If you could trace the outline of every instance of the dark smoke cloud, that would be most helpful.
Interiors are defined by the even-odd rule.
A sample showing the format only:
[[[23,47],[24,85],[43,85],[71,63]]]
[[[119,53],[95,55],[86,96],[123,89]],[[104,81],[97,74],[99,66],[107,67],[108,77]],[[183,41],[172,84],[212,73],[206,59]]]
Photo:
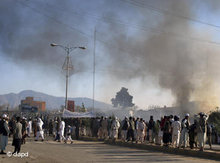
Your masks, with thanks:
[[[12,58],[14,62],[22,66],[26,65],[30,68],[37,68],[42,66],[46,68],[52,72],[54,68],[61,67],[64,61],[65,51],[58,48],[54,48],[50,47],[50,43],[56,43],[65,45],[72,44],[79,47],[81,42],[85,43],[82,46],[87,44],[87,39],[80,36],[77,32],[72,30],[68,28],[68,22],[66,26],[64,22],[69,20],[64,19],[62,14],[60,14],[59,10],[54,9],[50,9],[45,1],[34,1],[12,0],[2,0],[0,3],[0,47],[3,53],[7,57]],[[86,67],[81,58],[82,57],[75,57],[73,61],[76,68],[75,71],[83,71]],[[68,5],[67,1],[62,1],[62,4],[64,7]],[[60,1],[55,1],[53,2],[59,6]],[[83,18],[80,23],[85,24]]]
[[[115,0],[109,1],[88,1],[81,4],[80,1],[62,1],[58,0],[50,1],[43,1],[5,0],[0,0],[0,49],[6,57],[12,58],[14,62],[22,66],[26,64],[44,67],[52,71],[54,67],[61,66],[64,60],[63,56],[61,55],[64,51],[49,47],[50,42],[54,42],[62,44],[87,45],[92,49],[93,40],[86,38],[70,28],[75,26],[82,31],[86,31],[86,27],[90,28],[87,18],[78,17],[72,13],[72,6],[82,5],[96,9],[97,14],[103,16],[102,21],[98,20],[94,21],[90,19],[89,22],[96,23],[98,40],[103,40],[106,42],[103,48],[97,46],[97,60],[103,63],[97,63],[97,67],[101,65],[113,76],[119,81],[137,78],[155,81],[165,90],[170,90],[176,99],[176,105],[181,106],[183,111],[189,111],[190,108],[186,108],[187,103],[194,98],[200,100],[194,97],[196,91],[196,97],[205,90],[198,89],[198,85],[203,86],[201,81],[211,84],[210,79],[213,74],[218,75],[220,74],[215,70],[219,68],[219,63],[209,68],[209,74],[201,73],[206,71],[205,67],[206,57],[209,53],[217,54],[219,49],[213,51],[209,44],[192,41],[189,36],[201,37],[211,41],[213,36],[205,31],[198,31],[191,21],[173,16],[170,14],[161,14],[143,7],[137,6],[132,3],[120,2]],[[135,1],[156,6],[159,8],[167,10],[174,14],[190,17],[196,17],[194,10],[200,4],[199,0],[195,1],[187,0],[178,1],[174,0],[142,1],[135,0]],[[85,55],[72,60],[78,72],[92,69],[87,64],[91,62],[92,58]],[[56,7],[51,7],[51,4],[66,9],[62,11]],[[209,58],[210,63],[214,62],[217,58]],[[215,7],[210,0],[210,8]],[[88,50],[85,54],[91,53]],[[209,82],[204,81],[209,78]],[[25,5],[32,6],[27,8]],[[205,95],[202,99],[206,99]],[[48,7],[47,2],[50,4]]]
[[[205,76],[199,76],[206,65],[206,61],[204,59],[208,54],[207,49],[211,45],[195,41],[189,38],[194,35],[201,38],[208,35],[207,39],[211,39],[212,36],[203,31],[201,33],[196,30],[191,21],[173,16],[170,14],[164,14],[163,19],[158,21],[156,28],[160,30],[152,30],[152,32],[140,31],[136,33],[132,36],[128,36],[126,32],[118,32],[119,26],[110,24],[108,30],[114,34],[109,37],[114,48],[110,47],[108,50],[109,57],[111,61],[111,65],[109,67],[110,73],[118,78],[138,78],[143,77],[149,78],[150,75],[154,77],[158,82],[161,88],[164,88],[171,91],[176,100],[175,105],[180,106],[182,112],[191,112],[192,108],[188,107],[191,100],[193,100],[195,90],[199,84],[198,80],[209,79],[209,75],[205,73]],[[180,13],[186,13],[193,18],[196,14],[191,9],[192,4],[186,1],[170,1],[165,6],[171,11],[180,11]],[[116,69],[116,71],[112,71],[112,67]],[[206,99],[202,98],[198,100],[210,100]],[[212,63],[212,58],[208,61]],[[123,67],[124,71],[119,70]],[[216,66],[213,70],[217,68]]]

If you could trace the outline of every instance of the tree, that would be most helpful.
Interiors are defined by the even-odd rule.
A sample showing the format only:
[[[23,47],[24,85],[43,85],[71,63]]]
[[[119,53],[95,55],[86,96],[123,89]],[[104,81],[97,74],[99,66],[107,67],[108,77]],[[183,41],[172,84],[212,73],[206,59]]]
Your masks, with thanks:
[[[0,106],[0,111],[5,110],[7,110],[9,106],[9,104],[3,104],[1,105]]]
[[[135,105],[132,103],[133,97],[134,96],[132,96],[128,93],[128,89],[123,87],[122,87],[120,91],[118,93],[117,91],[116,97],[111,99],[111,101],[114,107],[119,107],[117,106],[126,107],[132,107]]]
[[[209,116],[208,122],[213,125],[214,125],[214,126],[219,134],[220,132],[220,112],[216,111],[214,112],[212,112]]]
[[[79,112],[87,112],[87,109],[85,107],[83,102],[82,105],[83,106],[76,106],[76,111]]]

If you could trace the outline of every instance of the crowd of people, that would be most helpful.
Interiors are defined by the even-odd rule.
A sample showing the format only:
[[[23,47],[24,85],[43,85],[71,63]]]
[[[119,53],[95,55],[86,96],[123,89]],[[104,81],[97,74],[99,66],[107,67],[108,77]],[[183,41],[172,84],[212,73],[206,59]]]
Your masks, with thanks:
[[[0,142],[1,154],[5,154],[6,147],[8,143],[8,136],[13,138],[12,144],[14,147],[14,153],[19,153],[22,144],[26,143],[26,137],[34,137],[35,141],[39,141],[40,137],[42,142],[45,140],[45,136],[50,137],[55,141],[67,143],[73,143],[73,139],[79,139],[80,136],[85,136],[96,137],[102,139],[111,139],[114,141],[118,139],[124,142],[141,143],[152,143],[159,145],[170,146],[176,148],[183,148],[190,147],[191,149],[198,148],[203,152],[207,137],[210,148],[212,148],[212,126],[208,124],[207,120],[209,115],[202,113],[193,116],[194,122],[190,125],[190,115],[186,114],[184,118],[180,121],[180,117],[175,115],[165,116],[160,119],[155,121],[153,116],[150,116],[150,120],[146,122],[143,118],[125,117],[122,121],[116,117],[106,117],[86,118],[82,119],[78,118],[71,118],[65,119],[61,117],[40,116],[25,118],[27,117],[14,116],[10,117],[4,113],[0,119]]]
[[[186,114],[184,118],[181,121],[179,116],[175,116],[171,115],[162,117],[161,120],[154,120],[153,116],[150,116],[150,120],[147,122],[142,119],[144,118],[125,117],[124,120],[120,121],[115,117],[113,120],[101,117],[99,121],[99,126],[96,125],[96,129],[91,128],[93,132],[98,133],[93,135],[103,139],[109,138],[116,139],[120,139],[125,142],[142,143],[148,142],[149,143],[154,143],[158,145],[170,146],[176,148],[185,148],[189,146],[192,149],[196,147],[203,151],[207,140],[211,149],[212,147],[212,126],[207,123],[208,117],[209,116],[203,113],[199,113],[198,115],[194,115],[194,121],[191,125],[189,119],[190,115]],[[106,131],[109,131],[107,137],[106,135]],[[110,123],[110,125],[107,124]]]

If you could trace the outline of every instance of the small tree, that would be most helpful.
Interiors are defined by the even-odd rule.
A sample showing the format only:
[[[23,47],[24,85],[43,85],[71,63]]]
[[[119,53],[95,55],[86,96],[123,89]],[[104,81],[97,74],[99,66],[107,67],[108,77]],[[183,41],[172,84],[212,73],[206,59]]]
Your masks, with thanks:
[[[111,99],[111,101],[114,107],[119,107],[117,106],[126,107],[132,107],[135,105],[132,103],[133,97],[134,96],[132,96],[128,93],[128,89],[123,87],[122,87],[120,91],[118,93],[117,91],[116,97]]]
[[[214,125],[219,135],[220,133],[220,112],[216,111],[217,112],[212,112],[209,116],[208,122],[213,125]]]
[[[7,109],[9,106],[9,104],[4,104],[0,105],[0,111],[4,110],[8,110]]]

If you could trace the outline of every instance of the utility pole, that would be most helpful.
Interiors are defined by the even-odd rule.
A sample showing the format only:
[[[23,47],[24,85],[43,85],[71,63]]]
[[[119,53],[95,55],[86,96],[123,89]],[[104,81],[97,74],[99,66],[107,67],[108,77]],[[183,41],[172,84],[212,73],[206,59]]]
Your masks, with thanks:
[[[69,66],[70,61],[69,63],[70,59],[69,54],[69,46],[66,50],[67,54],[66,59],[67,64],[66,67],[66,88],[65,103],[65,109],[67,109],[68,103],[68,85],[69,75],[69,71],[71,68]]]
[[[95,70],[96,62],[96,28],[95,26],[94,35],[94,44],[93,59],[93,111],[94,113],[94,109],[95,95],[95,76],[96,68]]]
[[[71,52],[76,49],[78,48],[84,50],[87,48],[83,47],[70,47],[69,45],[67,46],[60,45],[52,43],[53,44],[49,44],[53,47],[57,46],[60,47],[66,51],[66,56],[65,61],[63,65],[63,69],[66,70],[66,86],[65,101],[65,109],[67,109],[68,103],[68,86],[69,74],[70,70],[74,69],[73,68],[71,60],[70,53]]]

